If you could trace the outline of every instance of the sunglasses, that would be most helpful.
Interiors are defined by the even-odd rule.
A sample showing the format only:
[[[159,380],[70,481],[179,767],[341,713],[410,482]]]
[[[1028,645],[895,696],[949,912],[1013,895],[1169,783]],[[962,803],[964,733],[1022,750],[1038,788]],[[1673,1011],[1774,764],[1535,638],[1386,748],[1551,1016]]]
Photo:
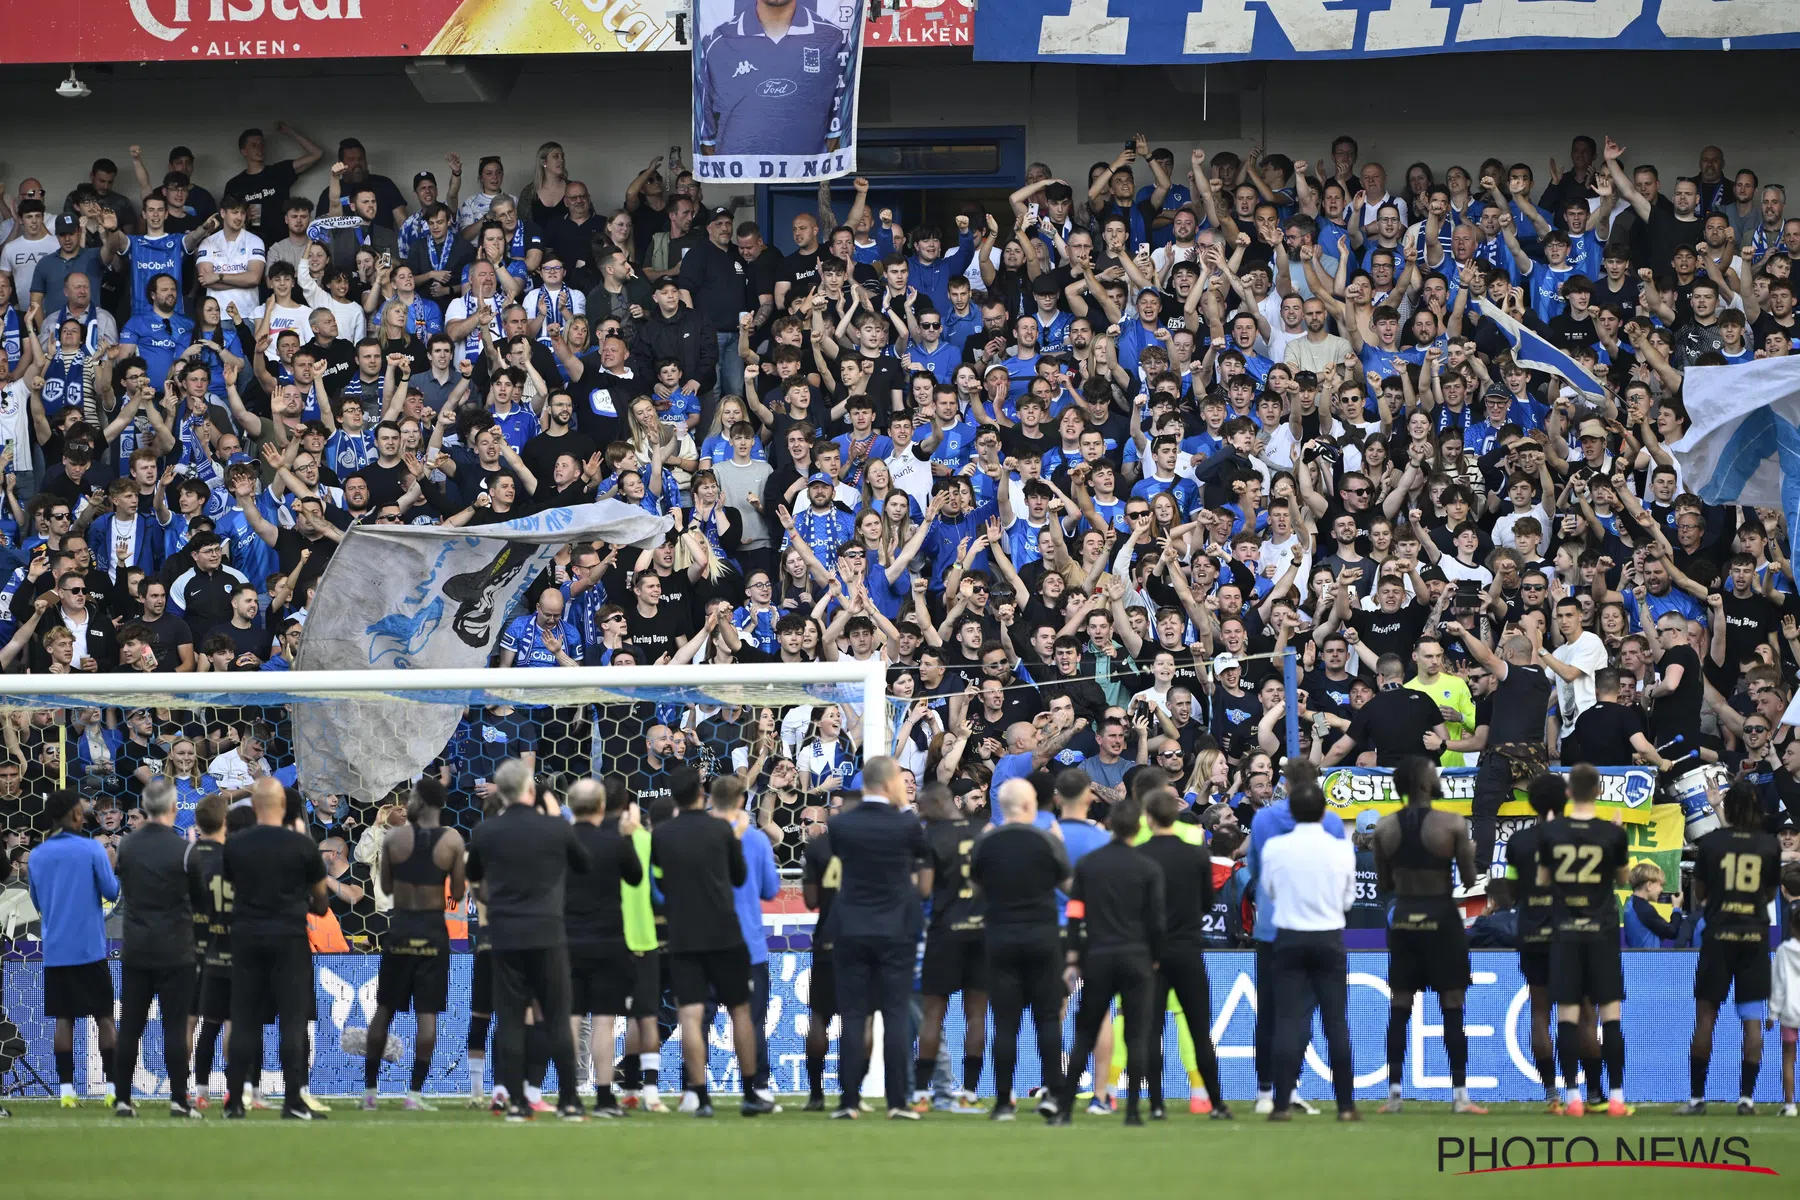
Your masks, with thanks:
[[[1366,487],[1360,488],[1345,489],[1345,494],[1355,496],[1365,496],[1370,494],[1370,489]]]
[[[87,590],[83,587],[72,587],[63,589],[62,590],[64,594],[75,595],[85,595]]]
[[[49,520],[67,520],[71,518],[71,513],[68,511],[56,512],[47,514]]]
[[[1762,725],[1757,725],[1746,723],[1743,727],[1745,733],[1765,733],[1769,732],[1769,727]]]
[[[920,328],[926,331],[940,330],[942,327],[941,323],[921,323]]]

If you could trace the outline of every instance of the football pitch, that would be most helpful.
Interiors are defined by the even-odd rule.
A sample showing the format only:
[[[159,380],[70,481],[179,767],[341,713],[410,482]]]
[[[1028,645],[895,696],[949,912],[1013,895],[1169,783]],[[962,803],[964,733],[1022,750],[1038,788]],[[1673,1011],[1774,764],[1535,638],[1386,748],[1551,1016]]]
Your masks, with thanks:
[[[1378,1116],[1368,1107],[1361,1124],[1338,1124],[1327,1114],[1273,1126],[1241,1104],[1237,1121],[1216,1122],[1187,1114],[1184,1102],[1163,1121],[1125,1129],[1119,1116],[1077,1116],[1073,1128],[1049,1128],[1029,1112],[1010,1125],[934,1112],[918,1122],[886,1121],[878,1111],[844,1123],[797,1111],[799,1098],[784,1098],[786,1113],[751,1121],[738,1116],[735,1097],[717,1097],[718,1116],[710,1122],[673,1114],[574,1124],[543,1117],[528,1125],[511,1125],[447,1099],[435,1113],[406,1113],[394,1100],[367,1114],[338,1099],[326,1124],[280,1121],[272,1110],[227,1124],[214,1106],[203,1123],[171,1121],[162,1102],[143,1102],[135,1122],[116,1119],[96,1101],[70,1112],[41,1101],[12,1102],[13,1120],[0,1123],[0,1156],[7,1195],[32,1198],[183,1197],[219,1190],[254,1197],[310,1196],[347,1189],[362,1197],[553,1197],[585,1183],[613,1194],[684,1196],[913,1196],[1144,1197],[1190,1194],[1392,1199],[1397,1196],[1526,1196],[1552,1190],[1587,1198],[1640,1197],[1649,1189],[1727,1196],[1791,1196],[1800,1171],[1800,1120],[1781,1119],[1766,1105],[1759,1117],[1738,1117],[1728,1103],[1703,1120],[1678,1118],[1665,1106],[1643,1106],[1629,1119],[1551,1117],[1534,1106],[1499,1105],[1486,1117],[1451,1117],[1443,1106],[1412,1105],[1400,1116]],[[1662,1167],[1564,1167],[1467,1174],[1472,1148],[1476,1167],[1600,1159],[1658,1160]],[[1669,1167],[1697,1160],[1780,1173]]]

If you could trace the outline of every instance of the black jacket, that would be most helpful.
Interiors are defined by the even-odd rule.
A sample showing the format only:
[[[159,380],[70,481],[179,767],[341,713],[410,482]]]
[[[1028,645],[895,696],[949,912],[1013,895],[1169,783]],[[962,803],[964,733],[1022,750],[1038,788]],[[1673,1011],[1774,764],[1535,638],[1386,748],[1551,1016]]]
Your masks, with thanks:
[[[500,814],[476,827],[470,839],[466,871],[470,883],[484,883],[488,918],[484,939],[498,951],[541,949],[565,945],[565,880],[569,872],[587,872],[592,860],[570,825],[524,804],[513,804]]]
[[[632,368],[639,378],[655,381],[655,362],[664,359],[673,359],[681,363],[684,377],[695,381],[703,393],[715,386],[718,349],[713,327],[691,308],[680,307],[672,318],[665,318],[655,306],[650,305],[645,320],[639,322],[632,348]]]
[[[186,862],[188,842],[171,827],[151,821],[127,836],[120,843],[117,854],[117,873],[121,885],[124,966],[150,969],[182,966],[194,962],[194,929]]]

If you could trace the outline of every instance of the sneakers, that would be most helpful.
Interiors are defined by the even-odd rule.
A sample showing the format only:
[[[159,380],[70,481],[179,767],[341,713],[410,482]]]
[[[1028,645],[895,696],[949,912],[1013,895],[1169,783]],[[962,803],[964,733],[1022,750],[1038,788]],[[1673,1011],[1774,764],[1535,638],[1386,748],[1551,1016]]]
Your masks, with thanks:
[[[1581,1098],[1577,1097],[1569,1100],[1564,1107],[1563,1114],[1569,1117],[1579,1119],[1585,1117],[1585,1103]]]
[[[64,1109],[76,1109],[81,1107],[81,1101],[77,1096],[71,1095],[61,1095],[59,1101],[59,1106]]]
[[[1254,1114],[1266,1116],[1272,1114],[1274,1110],[1272,1093],[1259,1092],[1254,1105]]]
[[[1562,1100],[1558,1097],[1552,1096],[1546,1102],[1546,1111],[1549,1115],[1556,1116],[1564,1115],[1565,1111]]]
[[[821,1112],[825,1110],[825,1101],[822,1093],[812,1093],[808,1098],[803,1108],[802,1112]]]
[[[776,1101],[772,1090],[766,1087],[753,1089],[752,1093],[759,1103],[768,1106],[763,1111],[769,1114],[780,1114],[783,1110],[782,1106]]]
[[[639,1108],[640,1098],[638,1089],[619,1089],[619,1102],[624,1109],[629,1110]]]
[[[559,1120],[572,1123],[584,1123],[588,1118],[586,1112],[580,1102],[562,1106],[555,1111]]]
[[[779,1107],[766,1092],[753,1092],[744,1098],[740,1111],[742,1116],[748,1118],[772,1114],[779,1111]]]
[[[203,1114],[195,1104],[172,1100],[169,1106],[169,1116],[174,1119],[204,1120]]]
[[[113,1105],[113,1115],[117,1118],[134,1118],[138,1115],[132,1102],[120,1100]]]
[[[857,1107],[851,1106],[841,1106],[831,1111],[829,1119],[834,1120],[856,1120],[859,1116],[859,1111]]]
[[[666,1113],[670,1111],[658,1094],[648,1093],[641,1098],[640,1104],[644,1111],[651,1113]]]
[[[1190,1113],[1194,1115],[1206,1115],[1214,1112],[1214,1106],[1209,1096],[1203,1095],[1190,1096],[1189,1107]]]
[[[1071,1118],[1069,1114],[1065,1112],[1059,1112],[1047,1118],[1046,1125],[1057,1127],[1066,1127],[1072,1124]]]
[[[957,1115],[983,1115],[987,1111],[975,1093],[971,1092],[961,1092],[954,1096],[949,1107],[950,1112]]]
[[[1062,1109],[1055,1096],[1047,1092],[1040,1092],[1036,1109],[1039,1114],[1047,1119],[1058,1115]]]
[[[4,1106],[0,1106],[0,1120],[10,1119],[12,1114]]]
[[[193,1108],[204,1111],[210,1107],[211,1101],[207,1095],[202,1094],[192,1099],[191,1103]]]
[[[1013,1122],[1016,1118],[1016,1107],[1013,1102],[999,1099],[988,1113],[989,1120],[996,1122]]]
[[[1690,1100],[1677,1106],[1675,1110],[1675,1115],[1696,1117],[1705,1116],[1707,1112],[1707,1102],[1703,1100]]]
[[[1302,1113],[1309,1116],[1318,1116],[1321,1110],[1295,1095],[1292,1099],[1292,1107]]]
[[[1609,1117],[1622,1118],[1633,1115],[1635,1109],[1625,1103],[1623,1099],[1614,1098],[1608,1101],[1606,1112]],[[1739,1113],[1743,1113],[1744,1109],[1740,1104]],[[1754,1112],[1753,1104],[1750,1111]]]
[[[699,1119],[712,1119],[715,1115],[713,1107],[709,1100],[706,1102],[698,1102],[692,1111],[692,1115]]]
[[[888,1108],[886,1115],[888,1120],[903,1120],[918,1121],[922,1119],[922,1114],[908,1107]]]
[[[1149,1112],[1149,1119],[1155,1121],[1162,1121],[1166,1120],[1167,1114],[1164,1105],[1151,1105]]]
[[[223,1119],[228,1120],[244,1120],[247,1116],[245,1108],[241,1102],[236,1103],[228,1101],[223,1104]]]
[[[528,1106],[533,1113],[551,1113],[556,1111],[553,1105],[541,1098],[529,1101]]]
[[[1207,1119],[1215,1121],[1229,1121],[1234,1119],[1234,1114],[1227,1104],[1221,1103],[1212,1109]]]
[[[1737,1105],[1736,1110],[1738,1115],[1743,1116],[1754,1116],[1758,1113],[1754,1102],[1750,1100],[1740,1100]]]
[[[507,1123],[525,1123],[535,1120],[535,1112],[529,1105],[513,1103],[507,1106],[504,1111],[504,1118]]]
[[[1477,1115],[1487,1115],[1487,1109],[1471,1100],[1453,1100],[1451,1110],[1452,1114]]]
[[[909,1103],[910,1110],[918,1114],[922,1115],[931,1111],[932,1105],[931,1095],[927,1092],[914,1091],[911,1096]]]
[[[1800,1106],[1793,1102],[1784,1103],[1780,1111],[1780,1116],[1790,1118],[1800,1116]],[[0,1116],[6,1115],[3,1110],[0,1110]]]
[[[437,1106],[426,1101],[421,1097],[408,1094],[404,1099],[402,1105],[403,1111],[422,1112],[437,1112]]]
[[[283,1103],[280,1115],[281,1120],[289,1120],[312,1121],[325,1118],[313,1112],[304,1102]]]
[[[1100,1116],[1114,1115],[1117,1111],[1117,1097],[1103,1097],[1095,1096],[1089,1103],[1086,1110],[1089,1115]]]
[[[372,1094],[365,1094],[358,1104],[358,1110],[366,1112],[371,1112],[378,1111],[379,1107],[377,1097]]]
[[[1377,1110],[1378,1114],[1389,1115],[1394,1115],[1402,1113],[1404,1108],[1403,1098],[1395,1097],[1389,1099],[1380,1105]]]

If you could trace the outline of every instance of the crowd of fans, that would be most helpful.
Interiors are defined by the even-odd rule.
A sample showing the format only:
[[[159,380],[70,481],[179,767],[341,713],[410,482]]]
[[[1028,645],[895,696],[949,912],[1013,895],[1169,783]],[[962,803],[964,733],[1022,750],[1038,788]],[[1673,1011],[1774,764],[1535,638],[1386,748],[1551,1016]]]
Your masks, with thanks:
[[[864,724],[881,719],[913,780],[942,779],[976,812],[1004,780],[1078,766],[1094,780],[1099,820],[1145,765],[1168,771],[1227,858],[1255,809],[1281,791],[1286,757],[1376,767],[1422,751],[1449,767],[1486,759],[1514,780],[1556,759],[1680,772],[1704,759],[1758,783],[1772,829],[1800,817],[1800,737],[1784,723],[1800,647],[1787,513],[1701,502],[1668,449],[1685,431],[1684,371],[1792,353],[1800,218],[1786,218],[1784,190],[1706,146],[1692,162],[1648,164],[1609,139],[1577,138],[1547,174],[1493,157],[1386,170],[1341,136],[1323,157],[1153,149],[1141,135],[1111,162],[1031,166],[1005,212],[968,204],[946,229],[867,203],[867,183],[794,219],[786,255],[672,162],[650,161],[614,206],[595,197],[548,142],[522,188],[494,156],[466,184],[457,154],[413,174],[408,195],[346,137],[316,199],[296,187],[325,151],[296,129],[242,134],[243,172],[202,187],[186,146],[153,172],[137,146],[58,198],[34,177],[0,199],[0,663],[13,672],[290,670],[321,573],[354,523],[480,525],[608,497],[675,518],[660,546],[568,545],[508,621],[495,660],[516,667],[881,658],[890,666],[890,710],[657,706],[473,710],[437,765],[461,825],[477,821],[499,760],[523,755],[546,777],[621,770],[649,809],[671,760],[742,777],[787,869],[857,775]],[[0,768],[8,879],[27,872],[34,798],[69,779],[99,795],[98,837],[117,837],[150,777],[177,780],[185,827],[198,796],[294,768],[285,711],[85,708],[12,714]],[[377,917],[369,871],[387,797],[308,797],[347,932]],[[1605,385],[1600,397],[1522,365],[1484,300],[1566,351]],[[1281,657],[1299,654],[1299,746],[1289,747]]]

